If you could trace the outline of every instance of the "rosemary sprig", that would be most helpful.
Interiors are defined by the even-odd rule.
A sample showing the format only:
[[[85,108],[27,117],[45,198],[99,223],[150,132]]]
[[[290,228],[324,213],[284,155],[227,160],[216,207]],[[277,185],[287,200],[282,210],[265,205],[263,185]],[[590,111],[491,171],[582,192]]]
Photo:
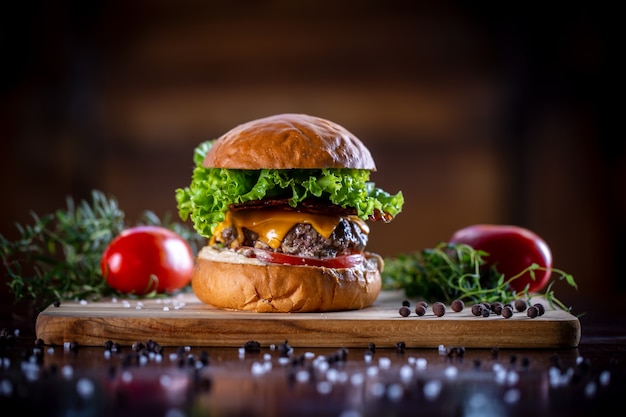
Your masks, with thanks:
[[[96,300],[103,296],[116,295],[115,291],[108,286],[100,271],[100,260],[103,252],[112,239],[127,227],[123,212],[114,198],[108,198],[100,191],[93,189],[90,202],[84,200],[77,204],[71,197],[67,197],[67,208],[42,216],[32,212],[33,225],[16,225],[20,236],[16,241],[10,241],[0,234],[0,254],[3,265],[6,270],[7,284],[15,297],[15,302],[25,299],[31,299],[45,307],[55,301],[74,299],[87,299]],[[153,212],[145,211],[137,224],[159,225],[172,229],[189,241],[195,254],[204,240],[184,224],[170,222],[167,216],[162,222]]]
[[[401,290],[409,298],[419,298],[429,301],[441,301],[450,303],[456,299],[472,302],[509,302],[518,298],[524,298],[529,301],[534,297],[544,297],[551,307],[556,305],[565,310],[570,310],[556,297],[552,288],[554,281],[549,284],[543,294],[528,293],[528,285],[523,291],[515,293],[508,284],[528,272],[534,275],[535,271],[546,270],[535,263],[513,277],[506,277],[491,266],[487,268],[484,257],[489,254],[464,244],[453,244],[442,242],[434,247],[386,258],[382,277],[384,290]],[[565,279],[568,284],[576,288],[573,276],[553,267],[552,272],[558,276],[560,280]]]

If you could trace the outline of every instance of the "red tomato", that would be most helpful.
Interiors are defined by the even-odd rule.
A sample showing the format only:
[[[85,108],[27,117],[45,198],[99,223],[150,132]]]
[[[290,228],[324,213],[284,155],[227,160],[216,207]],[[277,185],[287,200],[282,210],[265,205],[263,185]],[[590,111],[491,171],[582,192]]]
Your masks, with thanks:
[[[543,289],[548,283],[551,275],[552,261],[552,255],[550,249],[544,240],[535,233],[525,228],[509,225],[477,224],[459,230],[454,233],[448,243],[461,243],[466,244],[477,250],[481,250],[489,254],[484,258],[488,265],[494,265],[498,272],[504,274],[505,280],[512,278],[534,263],[542,268],[534,270],[534,280],[529,271],[509,283],[510,287],[516,291],[521,291],[528,285],[528,292],[537,292]]]
[[[102,255],[100,267],[103,275],[111,287],[123,293],[132,293],[138,295],[143,295],[153,291],[160,293],[169,293],[184,287],[190,282],[194,266],[194,255],[188,242],[175,232],[159,226],[139,226],[125,230],[112,240]]]
[[[260,249],[255,249],[255,256],[264,262],[288,265],[303,266],[305,265],[339,269],[337,268],[350,268],[363,263],[364,262],[364,258],[362,254],[353,254],[324,259],[303,257],[268,251]]]

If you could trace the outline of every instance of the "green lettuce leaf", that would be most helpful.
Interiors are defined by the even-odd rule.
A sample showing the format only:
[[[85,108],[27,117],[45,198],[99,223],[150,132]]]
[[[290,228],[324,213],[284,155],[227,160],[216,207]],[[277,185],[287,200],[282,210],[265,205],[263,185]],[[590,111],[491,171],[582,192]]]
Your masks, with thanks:
[[[376,187],[369,181],[370,171],[355,169],[299,169],[279,170],[275,169],[245,170],[202,167],[202,162],[212,143],[208,141],[199,145],[194,152],[194,169],[191,183],[188,187],[176,189],[176,199],[180,218],[185,221],[190,217],[197,232],[204,237],[210,238],[218,224],[223,221],[230,204],[237,204],[267,198],[288,198],[290,206],[295,207],[306,198],[313,197],[327,199],[332,203],[344,208],[351,207],[355,208],[358,216],[365,220],[377,210],[388,214],[392,218],[401,212],[404,201],[402,192],[392,195]]]

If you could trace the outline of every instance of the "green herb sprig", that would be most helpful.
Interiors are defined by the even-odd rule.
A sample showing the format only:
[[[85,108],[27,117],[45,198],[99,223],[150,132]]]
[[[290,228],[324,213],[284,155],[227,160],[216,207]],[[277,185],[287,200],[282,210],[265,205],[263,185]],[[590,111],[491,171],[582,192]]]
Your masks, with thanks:
[[[433,247],[392,257],[385,258],[384,269],[382,273],[383,290],[401,290],[409,298],[419,298],[429,301],[441,301],[450,303],[456,299],[473,302],[509,302],[518,298],[524,298],[529,301],[534,297],[544,297],[551,307],[557,306],[564,310],[570,310],[555,295],[553,288],[554,281],[550,282],[543,294],[530,293],[527,286],[522,292],[515,292],[508,284],[528,272],[533,276],[536,271],[546,270],[535,263],[513,277],[506,277],[492,267],[486,268],[485,256],[489,253],[474,249],[468,245],[442,242]],[[564,280],[572,287],[577,288],[573,276],[559,269],[552,268],[552,273],[557,275],[559,280]]]
[[[3,265],[6,270],[7,284],[15,297],[15,302],[26,299],[30,299],[41,305],[46,306],[56,301],[75,299],[85,299],[96,300],[104,296],[118,295],[105,281],[100,270],[100,261],[102,254],[111,240],[128,226],[125,222],[125,215],[114,198],[109,198],[102,191],[92,190],[91,201],[84,200],[77,204],[71,197],[66,198],[68,207],[42,216],[32,212],[33,225],[16,225],[20,236],[16,241],[10,241],[0,234],[0,254]],[[162,220],[151,211],[145,211],[137,224],[158,225],[174,230],[189,242],[195,254],[205,240],[182,223],[170,222],[168,215]]]

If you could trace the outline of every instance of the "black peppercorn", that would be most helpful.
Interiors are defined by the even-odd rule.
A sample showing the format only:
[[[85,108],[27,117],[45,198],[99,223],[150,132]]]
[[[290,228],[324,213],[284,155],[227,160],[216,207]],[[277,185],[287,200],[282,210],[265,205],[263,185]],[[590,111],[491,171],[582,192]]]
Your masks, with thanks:
[[[399,308],[399,314],[403,317],[407,317],[409,316],[411,312],[410,308],[406,306],[403,306]]]
[[[482,304],[476,304],[472,305],[471,311],[474,316],[481,316],[483,308],[484,308]]]
[[[482,312],[482,317],[487,317],[489,316],[491,312],[490,309],[486,308],[483,308],[481,314]]]
[[[527,303],[522,299],[516,299],[514,303],[514,308],[519,312],[521,312],[525,311],[527,307]]]
[[[426,311],[426,307],[424,305],[420,304],[418,304],[415,308],[415,312],[418,316],[422,316],[425,315]]]
[[[208,352],[206,351],[201,351],[199,357],[199,361],[205,366],[207,366],[209,364],[210,356]]]
[[[284,342],[278,345],[278,352],[279,350],[281,357],[286,357],[290,356],[293,352],[293,348],[292,347],[288,342],[288,340],[285,340]]]
[[[544,305],[540,303],[537,303],[533,305],[538,311],[538,315],[540,316],[544,314],[545,313],[545,309]]]
[[[458,298],[451,303],[451,309],[455,312],[459,312],[463,310],[464,308],[464,302]]]
[[[440,317],[444,315],[446,310],[445,304],[444,304],[441,302],[435,302],[432,307],[432,310],[435,316]]]
[[[512,317],[513,315],[513,309],[510,305],[506,305],[502,308],[501,313],[502,317],[507,318],[507,319]]]
[[[500,315],[502,311],[503,305],[501,302],[496,301],[491,304],[491,309],[496,315]]]
[[[248,340],[243,346],[245,352],[252,353],[256,353],[260,352],[261,345],[260,342],[253,340]]]
[[[493,359],[497,359],[499,355],[499,348],[497,347],[492,347],[491,352],[491,356]]]
[[[537,307],[533,306],[532,306],[527,309],[527,316],[531,318],[534,318],[538,316],[539,314]]]
[[[403,300],[402,302],[402,306],[405,306],[410,307],[410,302],[407,300]]]
[[[137,352],[141,351],[145,347],[143,343],[138,341],[132,344],[131,347],[132,350]]]

